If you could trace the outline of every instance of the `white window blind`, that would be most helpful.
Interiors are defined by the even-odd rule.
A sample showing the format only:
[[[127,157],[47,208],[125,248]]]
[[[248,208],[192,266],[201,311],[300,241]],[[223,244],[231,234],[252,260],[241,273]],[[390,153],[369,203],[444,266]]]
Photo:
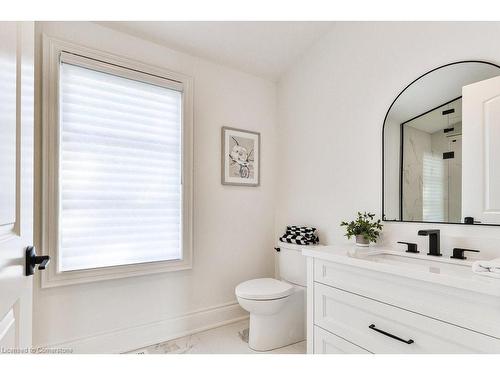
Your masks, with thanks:
[[[445,186],[444,161],[441,155],[435,155],[430,152],[424,152],[423,161],[423,220],[428,221],[441,222],[445,221],[445,207],[444,203],[445,199]]]
[[[146,74],[112,66],[96,62],[96,69],[92,69],[92,59],[82,65],[61,57],[59,91],[60,104],[59,155],[59,244],[58,271],[66,271],[180,259],[182,258],[182,94],[169,80],[151,76],[150,83]]]

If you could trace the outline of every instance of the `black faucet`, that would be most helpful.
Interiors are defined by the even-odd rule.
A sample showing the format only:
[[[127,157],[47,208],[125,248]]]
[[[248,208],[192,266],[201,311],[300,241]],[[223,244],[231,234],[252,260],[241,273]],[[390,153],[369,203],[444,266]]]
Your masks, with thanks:
[[[418,235],[423,236],[429,236],[429,251],[426,255],[439,256],[443,256],[440,252],[440,230],[434,229],[430,229],[428,230],[420,230],[418,231]]]

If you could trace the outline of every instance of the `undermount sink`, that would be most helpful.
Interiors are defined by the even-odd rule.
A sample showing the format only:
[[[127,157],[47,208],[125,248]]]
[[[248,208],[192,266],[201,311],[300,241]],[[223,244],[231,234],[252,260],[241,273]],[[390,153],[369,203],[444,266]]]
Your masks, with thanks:
[[[423,251],[417,254],[377,247],[367,248],[356,247],[352,245],[342,244],[336,245],[304,247],[302,251],[303,255],[308,256],[314,259],[313,267],[320,267],[320,263],[316,264],[317,259],[348,267],[343,270],[348,278],[357,269],[373,272],[380,272],[391,277],[400,277],[467,291],[500,298],[500,279],[478,275],[472,271],[472,259],[462,260],[450,259],[448,254],[441,256],[430,256]],[[426,286],[432,290],[434,286]]]
[[[350,254],[353,257],[379,263],[396,266],[401,266],[407,268],[440,274],[440,273],[458,275],[471,275],[471,262],[462,260],[454,260],[442,257],[436,257],[420,254],[413,254],[387,250],[379,250],[381,251],[363,252],[356,251]]]

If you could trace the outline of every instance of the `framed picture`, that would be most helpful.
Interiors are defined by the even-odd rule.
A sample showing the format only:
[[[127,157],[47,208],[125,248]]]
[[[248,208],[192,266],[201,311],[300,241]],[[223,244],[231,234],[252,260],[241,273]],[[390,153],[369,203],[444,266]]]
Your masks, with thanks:
[[[260,183],[260,133],[238,129],[227,127],[222,127],[222,178],[221,183],[227,185],[258,186]]]

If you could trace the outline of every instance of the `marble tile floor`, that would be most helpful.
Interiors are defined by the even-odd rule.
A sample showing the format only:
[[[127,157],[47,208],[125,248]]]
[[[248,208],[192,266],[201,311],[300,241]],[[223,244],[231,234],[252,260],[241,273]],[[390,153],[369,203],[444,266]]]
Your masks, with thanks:
[[[262,353],[250,349],[244,340],[248,340],[248,319],[238,322],[201,332],[188,336],[164,342],[129,352],[131,354],[258,354]],[[306,354],[306,341],[301,342],[267,352],[265,354]]]

